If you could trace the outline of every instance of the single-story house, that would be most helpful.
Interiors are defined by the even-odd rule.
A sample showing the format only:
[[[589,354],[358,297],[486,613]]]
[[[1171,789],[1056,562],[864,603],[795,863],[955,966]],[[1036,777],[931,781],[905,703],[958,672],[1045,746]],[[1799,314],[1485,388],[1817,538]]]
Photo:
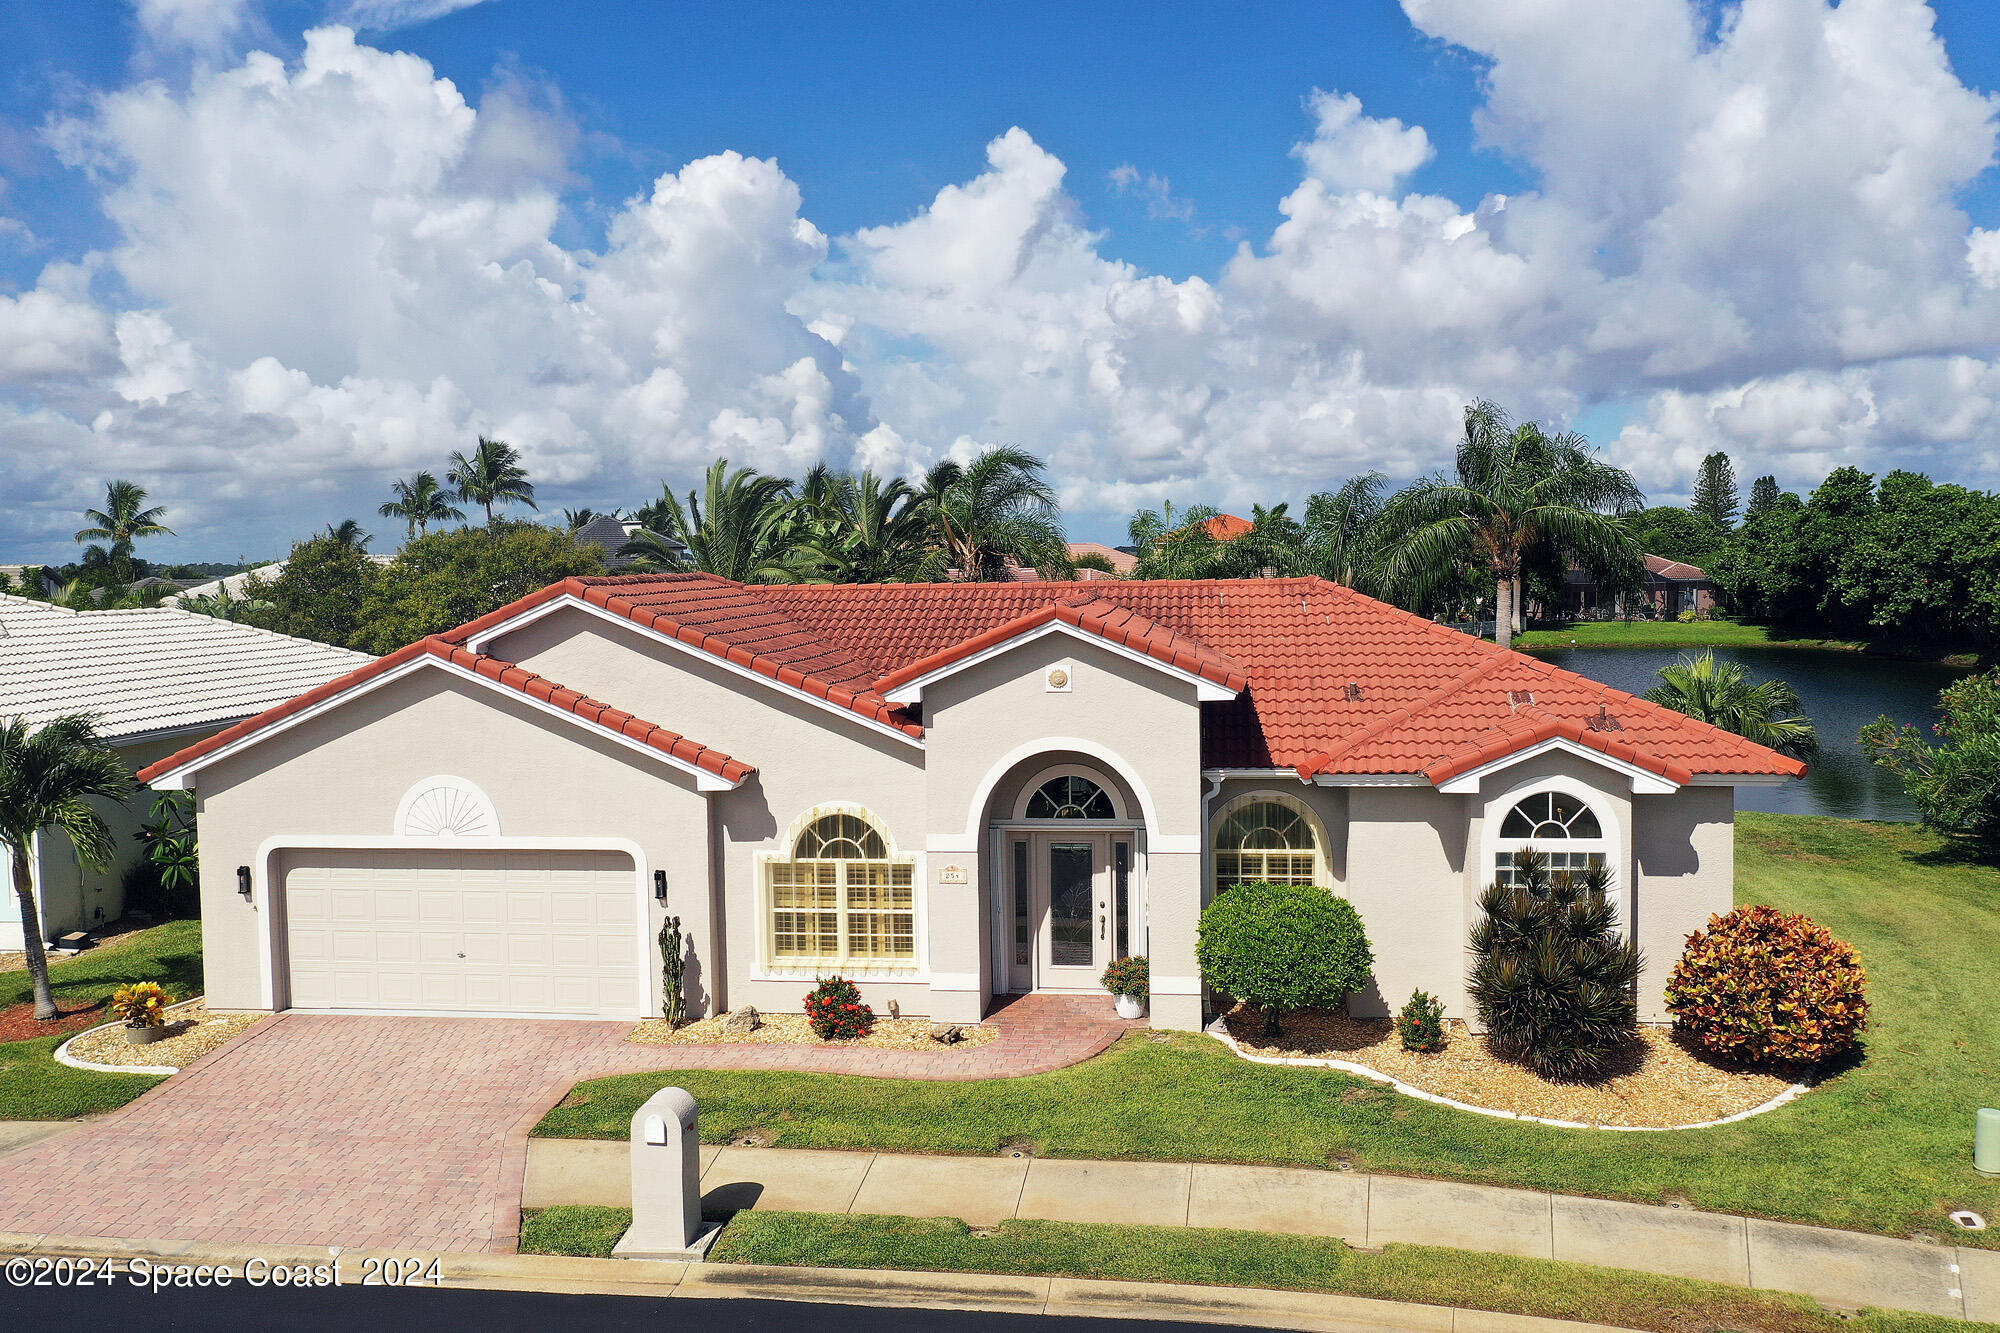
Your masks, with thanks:
[[[1713,612],[1718,604],[1718,587],[1698,566],[1647,553],[1643,558],[1644,567],[1643,580],[1638,596],[1651,606],[1655,615],[1671,619],[1688,610],[1701,614]],[[1566,572],[1563,614],[1570,618],[1610,617],[1626,615],[1625,592],[1600,586],[1591,572],[1574,565]]]
[[[0,593],[0,718],[25,717],[32,725],[78,711],[97,714],[100,730],[134,772],[172,752],[374,660],[367,655],[165,607],[79,611]],[[46,831],[35,840],[35,870],[45,939],[115,920],[124,910],[121,878],[142,853],[133,836],[149,817],[155,794],[140,788],[126,803],[104,805],[118,854],[111,866],[95,871],[82,868],[66,836]],[[19,949],[23,942],[21,915],[10,877],[0,876],[0,950]]]
[[[158,761],[142,777],[198,793],[209,1000],[224,1008],[637,1017],[659,1012],[663,920],[680,918],[690,1009],[798,1010],[815,977],[845,974],[875,1007],[970,1022],[1009,992],[1101,993],[1098,974],[1117,955],[1150,955],[1154,1024],[1193,1029],[1205,1019],[1194,949],[1199,913],[1215,892],[1257,877],[1313,883],[1353,901],[1366,923],[1378,963],[1355,1012],[1382,1015],[1421,986],[1463,1013],[1466,936],[1481,892],[1525,845],[1544,848],[1558,865],[1608,864],[1620,920],[1643,947],[1642,1013],[1662,1017],[1662,982],[1687,934],[1732,902],[1734,787],[1783,783],[1804,766],[1722,730],[1316,579],[755,587],[690,573],[566,580],[441,636],[430,637]]]

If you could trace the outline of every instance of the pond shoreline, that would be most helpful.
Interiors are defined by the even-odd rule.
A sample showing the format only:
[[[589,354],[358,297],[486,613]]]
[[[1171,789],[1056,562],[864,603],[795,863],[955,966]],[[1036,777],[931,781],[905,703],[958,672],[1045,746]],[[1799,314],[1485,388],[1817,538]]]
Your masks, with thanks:
[[[1896,661],[1931,663],[1962,669],[1975,669],[2000,659],[1994,652],[1901,642],[1792,637],[1762,625],[1719,619],[1686,623],[1675,621],[1582,621],[1558,628],[1534,629],[1515,636],[1513,647],[1530,655],[1569,649],[1670,649],[1693,652],[1709,648],[1755,648],[1861,656]]]

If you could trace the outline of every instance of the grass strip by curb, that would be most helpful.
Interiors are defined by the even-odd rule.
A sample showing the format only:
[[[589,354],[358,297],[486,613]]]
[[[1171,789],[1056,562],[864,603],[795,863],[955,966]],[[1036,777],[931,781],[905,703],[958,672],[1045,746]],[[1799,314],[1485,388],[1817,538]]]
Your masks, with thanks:
[[[1994,1333],[1996,1326],[1901,1312],[1869,1312],[1856,1319],[1835,1315],[1803,1297],[1576,1264],[1395,1244],[1378,1253],[1355,1250],[1338,1239],[1209,1229],[1070,1224],[1019,1219],[976,1231],[956,1219],[745,1211],[732,1218],[709,1258],[718,1263],[1044,1276],[1327,1292],[1358,1297],[1604,1323],[1665,1333],[1833,1333],[1838,1329],[1880,1333]],[[604,1258],[631,1220],[629,1209],[565,1206],[523,1213],[520,1252]]]

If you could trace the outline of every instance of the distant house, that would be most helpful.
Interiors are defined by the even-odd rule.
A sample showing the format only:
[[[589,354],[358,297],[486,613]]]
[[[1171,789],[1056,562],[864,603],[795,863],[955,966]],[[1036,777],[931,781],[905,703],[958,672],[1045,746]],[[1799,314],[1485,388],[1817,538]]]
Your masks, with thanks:
[[[1207,520],[1204,525],[1209,536],[1219,541],[1230,541],[1241,537],[1252,531],[1254,526],[1252,522],[1232,514],[1222,513]]]
[[[192,583],[179,592],[162,598],[160,605],[168,607],[178,607],[184,599],[224,596],[234,599],[243,597],[247,583],[253,578],[262,584],[268,585],[279,577],[286,567],[287,561],[276,561],[211,580]],[[378,566],[385,566],[391,563],[394,557],[386,554],[369,553],[365,558]]]
[[[1650,605],[1654,615],[1670,618],[1689,611],[1702,614],[1714,611],[1718,605],[1718,589],[1700,567],[1649,553],[1643,557],[1645,571],[1641,590],[1637,595]],[[1571,618],[1601,618],[1627,615],[1625,594],[1616,589],[1601,586],[1589,572],[1573,565],[1566,575],[1564,614]]]
[[[78,611],[0,593],[0,717],[23,717],[35,725],[72,712],[94,713],[102,732],[133,771],[290,697],[333,680],[373,660],[370,656],[166,607]],[[123,805],[104,809],[115,836],[116,860],[102,872],[84,870],[65,836],[48,833],[36,839],[36,876],[45,938],[115,920],[124,911],[122,878],[141,853],[133,835],[148,818],[154,795],[143,789]],[[16,895],[0,893],[0,950],[19,949],[24,939]]]
[[[633,564],[633,558],[619,553],[643,525],[636,520],[612,516],[600,516],[574,530],[573,535],[578,542],[598,546],[606,570],[612,572],[623,571]],[[684,552],[686,547],[670,540],[670,545]]]
[[[1115,547],[1096,542],[1072,542],[1067,545],[1068,555],[1073,562],[1087,556],[1100,557],[1111,565],[1113,574],[1121,577],[1131,575],[1139,562],[1137,556],[1131,549]],[[1090,569],[1079,569],[1076,576],[1080,579],[1089,579],[1093,577],[1107,577],[1102,572]]]

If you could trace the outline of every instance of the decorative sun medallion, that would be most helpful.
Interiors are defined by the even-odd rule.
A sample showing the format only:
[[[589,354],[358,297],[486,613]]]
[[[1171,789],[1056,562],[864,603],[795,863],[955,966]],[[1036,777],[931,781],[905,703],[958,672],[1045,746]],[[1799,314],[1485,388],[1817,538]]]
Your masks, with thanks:
[[[1065,666],[1055,666],[1048,669],[1045,678],[1046,688],[1053,692],[1061,692],[1069,690],[1071,682],[1071,673]]]
[[[397,821],[397,835],[412,838],[478,838],[499,836],[500,828],[496,810],[488,797],[473,784],[457,778],[434,778],[418,784],[403,798]]]

